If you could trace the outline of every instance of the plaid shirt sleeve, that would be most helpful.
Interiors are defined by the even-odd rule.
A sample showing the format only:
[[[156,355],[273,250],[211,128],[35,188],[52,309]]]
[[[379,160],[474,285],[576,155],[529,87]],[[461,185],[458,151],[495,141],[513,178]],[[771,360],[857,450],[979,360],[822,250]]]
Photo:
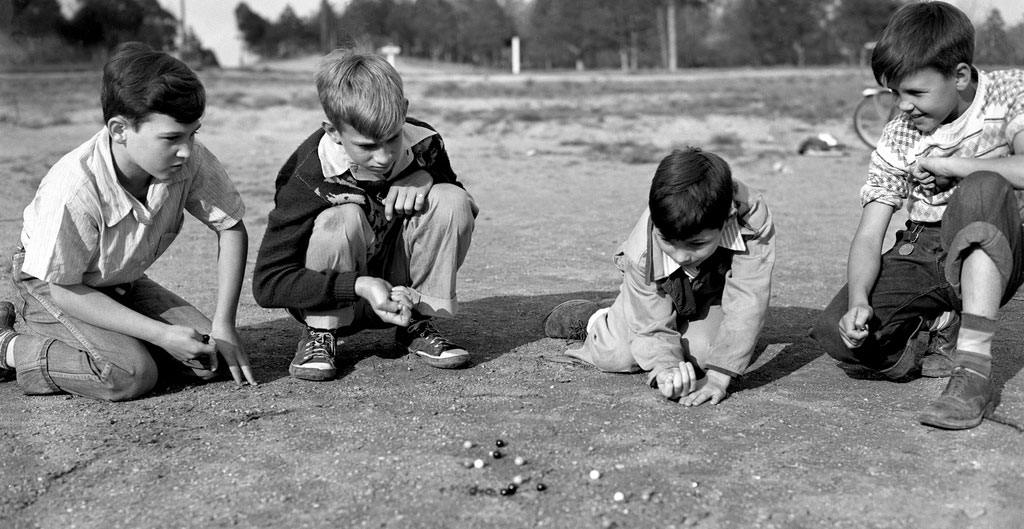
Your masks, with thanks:
[[[904,116],[900,116],[889,123],[885,128],[876,148],[872,153],[866,182],[859,192],[862,206],[872,202],[879,202],[889,205],[898,210],[902,207],[908,196],[909,190],[910,171],[914,161],[908,154],[911,149],[917,133]]]

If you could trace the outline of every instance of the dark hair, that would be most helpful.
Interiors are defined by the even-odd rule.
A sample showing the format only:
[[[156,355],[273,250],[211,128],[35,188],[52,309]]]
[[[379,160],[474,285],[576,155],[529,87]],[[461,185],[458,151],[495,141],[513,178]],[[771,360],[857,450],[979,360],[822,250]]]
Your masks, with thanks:
[[[654,175],[649,196],[649,207],[653,224],[667,241],[681,241],[708,229],[721,229],[731,212],[733,196],[733,182],[729,165],[718,155],[692,147],[685,150],[675,150],[661,161]]]
[[[893,14],[873,50],[871,64],[876,81],[883,87],[892,82],[899,82],[907,76],[926,68],[933,68],[945,76],[952,76],[958,64],[965,63],[969,65],[973,62],[974,46],[974,28],[968,17],[959,9],[945,2],[936,1],[906,4]]]
[[[193,71],[181,61],[163,52],[155,51],[148,46],[138,42],[128,42],[118,46],[104,67],[103,72],[101,100],[104,122],[116,116],[123,116],[136,126],[152,113],[166,114],[180,123],[192,123],[201,118],[205,109],[205,89]]]

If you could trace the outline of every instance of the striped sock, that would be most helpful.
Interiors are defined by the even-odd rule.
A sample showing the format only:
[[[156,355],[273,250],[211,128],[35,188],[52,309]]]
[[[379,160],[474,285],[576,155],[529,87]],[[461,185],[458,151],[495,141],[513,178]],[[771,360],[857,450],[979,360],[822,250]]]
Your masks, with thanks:
[[[960,332],[957,339],[955,361],[960,366],[972,370],[988,378],[991,372],[991,346],[994,334],[998,326],[998,321],[970,313],[963,313]]]

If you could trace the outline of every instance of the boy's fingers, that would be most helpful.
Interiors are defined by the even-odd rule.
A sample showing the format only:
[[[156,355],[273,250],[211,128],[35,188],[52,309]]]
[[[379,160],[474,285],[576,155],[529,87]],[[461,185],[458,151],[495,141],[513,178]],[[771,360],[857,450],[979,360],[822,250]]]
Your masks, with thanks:
[[[248,365],[241,365],[241,370],[246,380],[250,385],[255,386],[259,384],[257,382],[250,366]]]
[[[385,219],[389,221],[394,217],[394,207],[397,196],[398,188],[392,187],[389,191],[384,201],[385,215]]]
[[[415,194],[414,210],[418,212],[423,210],[425,206],[425,193],[419,192]]]

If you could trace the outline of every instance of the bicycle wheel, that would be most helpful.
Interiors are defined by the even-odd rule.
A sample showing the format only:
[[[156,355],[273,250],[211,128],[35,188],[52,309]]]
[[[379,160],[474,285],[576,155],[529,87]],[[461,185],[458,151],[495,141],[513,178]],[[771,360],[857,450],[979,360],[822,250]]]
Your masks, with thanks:
[[[869,92],[856,106],[854,114],[854,127],[857,134],[864,144],[871,148],[875,147],[880,137],[885,124],[894,117],[898,112],[894,95],[888,91]]]

